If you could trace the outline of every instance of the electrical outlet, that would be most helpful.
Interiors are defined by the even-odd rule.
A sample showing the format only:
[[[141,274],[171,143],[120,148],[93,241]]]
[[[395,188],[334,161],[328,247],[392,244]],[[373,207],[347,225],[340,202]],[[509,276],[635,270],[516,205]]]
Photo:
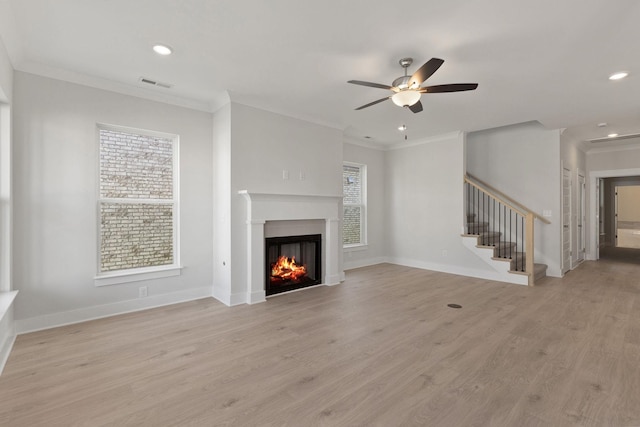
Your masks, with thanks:
[[[299,174],[299,178],[301,182],[302,181],[306,180],[306,174],[305,172],[301,170]]]
[[[143,298],[148,296],[148,287],[146,286],[142,286],[144,287],[139,287],[139,298]]]
[[[285,180],[289,180],[289,171],[287,170],[283,170],[282,173],[282,179]]]

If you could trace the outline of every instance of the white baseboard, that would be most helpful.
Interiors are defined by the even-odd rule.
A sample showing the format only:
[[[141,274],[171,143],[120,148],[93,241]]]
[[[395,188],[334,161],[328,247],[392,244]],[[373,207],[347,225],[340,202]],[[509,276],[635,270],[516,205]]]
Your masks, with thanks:
[[[423,269],[458,275],[489,280],[523,285],[527,283],[517,283],[497,272],[472,269],[451,265],[434,263],[417,260],[404,259],[400,258],[390,258],[387,262],[394,264],[410,267]],[[515,277],[516,281],[518,277]],[[512,275],[516,276],[520,275]]]
[[[375,265],[383,263],[388,262],[389,258],[385,257],[379,257],[375,258],[361,260],[351,261],[344,261],[344,270],[348,270]]]
[[[7,336],[2,344],[0,348],[0,374],[1,374],[5,366],[14,344],[16,337],[15,333],[14,335]]]
[[[17,334],[21,334],[98,319],[126,313],[138,311],[184,302],[200,299],[208,297],[212,297],[211,287],[202,287],[142,298],[89,307],[63,312],[56,313],[24,319],[15,319],[15,329]]]
[[[246,295],[246,301],[243,299],[242,301],[238,300],[237,304],[233,304],[231,305],[236,305],[244,303],[253,304],[264,302],[266,301],[266,293],[263,289],[263,291],[253,292],[248,292]],[[240,294],[235,294],[238,295],[242,295]]]

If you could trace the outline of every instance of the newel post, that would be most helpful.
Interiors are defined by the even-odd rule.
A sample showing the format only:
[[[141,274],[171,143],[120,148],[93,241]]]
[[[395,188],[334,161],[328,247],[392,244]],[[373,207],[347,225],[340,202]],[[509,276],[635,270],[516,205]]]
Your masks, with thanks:
[[[528,286],[534,286],[534,214],[530,212],[526,216],[526,230],[525,245],[526,263],[525,268],[528,275]]]

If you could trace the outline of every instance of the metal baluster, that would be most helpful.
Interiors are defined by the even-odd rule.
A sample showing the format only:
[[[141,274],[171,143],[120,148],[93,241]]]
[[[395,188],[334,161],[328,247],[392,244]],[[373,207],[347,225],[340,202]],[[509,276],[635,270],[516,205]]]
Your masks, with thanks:
[[[467,229],[467,234],[471,234],[470,231],[470,225],[468,224],[472,223],[469,221],[470,211],[470,187],[469,183],[465,182],[467,200],[467,204],[465,212],[465,218]]]
[[[525,219],[523,216],[521,219],[521,234],[522,238],[523,252],[524,252],[526,245],[525,247],[524,240],[524,223]],[[523,258],[521,267],[521,271],[523,271],[523,273],[526,269],[525,259]]]
[[[516,214],[516,272],[518,269],[518,214]]]
[[[496,232],[496,218],[495,211],[496,201],[497,200],[493,199],[493,216],[492,214],[493,220],[493,231]],[[492,246],[496,247],[495,234],[493,237],[493,242]]]
[[[510,239],[511,241],[512,233],[512,220],[513,212],[510,208],[509,217],[509,233]],[[512,248],[510,244],[509,249],[509,259],[512,259]]]

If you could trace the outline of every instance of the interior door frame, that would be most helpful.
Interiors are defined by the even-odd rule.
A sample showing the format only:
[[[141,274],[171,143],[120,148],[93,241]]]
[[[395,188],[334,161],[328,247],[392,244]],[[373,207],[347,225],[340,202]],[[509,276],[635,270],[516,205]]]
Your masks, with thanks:
[[[618,188],[621,187],[617,185],[613,187],[614,193],[614,204],[613,208],[614,208],[613,212],[614,216],[613,221],[614,219],[613,236],[613,247],[618,247],[618,202],[619,204],[618,195]]]
[[[576,255],[576,265],[584,261],[586,254],[586,175],[584,171],[580,169],[577,169],[577,207],[578,215],[576,224],[577,230]]]
[[[572,218],[572,177],[571,170],[563,166],[562,169],[561,202],[561,243],[561,272],[563,275],[573,268],[573,263],[572,254],[573,250],[572,233],[572,227],[573,223]],[[566,212],[564,210],[564,200],[565,196],[564,187],[565,172],[569,180],[568,187],[568,195],[569,199],[568,206],[568,224],[564,224],[564,220]],[[568,228],[569,258],[569,265],[565,265],[564,246],[564,232],[565,228]]]
[[[599,248],[598,244],[599,238],[599,229],[598,225],[599,215],[598,211],[599,207],[598,203],[597,180],[601,178],[609,178],[631,176],[640,176],[640,168],[634,168],[630,169],[606,170],[589,172],[589,186],[588,190],[589,200],[589,208],[587,217],[588,223],[588,252],[587,260],[595,260],[599,259]]]

